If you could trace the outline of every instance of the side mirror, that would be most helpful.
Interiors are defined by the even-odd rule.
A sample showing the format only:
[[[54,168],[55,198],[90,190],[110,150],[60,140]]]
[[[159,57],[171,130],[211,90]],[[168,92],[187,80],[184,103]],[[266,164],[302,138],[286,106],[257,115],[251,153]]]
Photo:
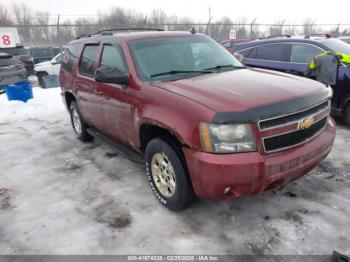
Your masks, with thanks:
[[[99,67],[95,72],[95,80],[98,82],[108,83],[112,83],[120,85],[127,85],[128,83],[129,77],[127,73],[121,71],[116,68],[110,67]]]
[[[235,52],[234,56],[239,62],[243,63],[244,57],[242,54],[236,53]]]
[[[52,65],[58,64],[58,62],[54,59],[52,59],[51,62]]]

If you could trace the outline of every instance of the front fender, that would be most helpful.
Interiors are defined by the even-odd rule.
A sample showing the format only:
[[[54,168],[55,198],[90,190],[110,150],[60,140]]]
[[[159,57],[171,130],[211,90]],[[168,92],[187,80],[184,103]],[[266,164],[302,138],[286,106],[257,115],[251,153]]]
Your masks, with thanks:
[[[143,106],[136,108],[133,117],[134,121],[135,133],[134,141],[136,142],[135,147],[140,148],[140,134],[139,136],[140,127],[144,124],[154,125],[165,129],[175,136],[176,136],[181,144],[195,150],[199,150],[201,146],[200,147],[199,123],[202,121],[211,122],[215,112],[205,106],[180,95],[168,91],[157,87],[152,87],[148,99],[143,99],[143,101],[147,101],[147,103],[143,103]]]

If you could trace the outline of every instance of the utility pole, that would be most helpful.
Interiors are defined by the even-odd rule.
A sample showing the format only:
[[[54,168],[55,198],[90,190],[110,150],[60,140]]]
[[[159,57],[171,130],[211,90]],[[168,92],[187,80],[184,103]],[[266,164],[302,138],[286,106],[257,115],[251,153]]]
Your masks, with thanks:
[[[253,38],[253,26],[255,23],[257,19],[258,18],[254,18],[252,22],[250,24],[250,38]]]
[[[210,27],[210,23],[212,19],[211,14],[211,9],[209,6],[208,12],[209,10],[208,15],[209,15],[208,18],[207,31],[209,36],[211,36]]]
[[[57,35],[58,43],[59,47],[61,47],[61,43],[60,32],[60,27],[59,29],[60,25],[60,15],[59,13],[57,20]]]

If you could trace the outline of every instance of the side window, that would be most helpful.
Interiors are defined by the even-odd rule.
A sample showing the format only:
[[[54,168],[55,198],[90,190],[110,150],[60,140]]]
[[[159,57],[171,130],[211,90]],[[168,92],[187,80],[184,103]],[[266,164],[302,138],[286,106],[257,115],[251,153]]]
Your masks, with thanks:
[[[280,44],[271,44],[267,45],[257,46],[256,51],[255,59],[265,60],[272,61],[285,61],[284,56],[284,45]]]
[[[243,55],[244,58],[255,58],[256,50],[256,48],[251,48],[249,49],[248,49],[238,52],[239,54]]]
[[[65,50],[63,54],[61,67],[69,71],[72,69],[75,59],[77,59],[78,58],[81,44],[78,42],[79,43],[70,44]]]
[[[127,72],[127,68],[125,64],[123,55],[121,49],[115,46],[105,45],[104,46],[101,61],[101,67],[110,67],[118,69],[118,70],[123,72]]]
[[[80,63],[79,70],[80,74],[83,75],[93,77],[94,75],[94,65],[98,48],[100,46],[96,45],[86,45],[84,49]]]
[[[309,63],[314,57],[323,52],[324,51],[320,48],[316,46],[307,44],[292,44],[291,47],[291,56],[290,61],[293,63]]]

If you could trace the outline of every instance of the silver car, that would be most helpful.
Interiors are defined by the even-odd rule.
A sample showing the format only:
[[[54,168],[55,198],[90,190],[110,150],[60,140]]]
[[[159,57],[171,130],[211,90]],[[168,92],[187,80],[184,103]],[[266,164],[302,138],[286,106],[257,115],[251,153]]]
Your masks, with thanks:
[[[27,73],[23,63],[17,58],[9,54],[5,53],[0,53],[0,94],[4,93],[4,87],[5,85],[19,82],[26,81],[27,79]]]

